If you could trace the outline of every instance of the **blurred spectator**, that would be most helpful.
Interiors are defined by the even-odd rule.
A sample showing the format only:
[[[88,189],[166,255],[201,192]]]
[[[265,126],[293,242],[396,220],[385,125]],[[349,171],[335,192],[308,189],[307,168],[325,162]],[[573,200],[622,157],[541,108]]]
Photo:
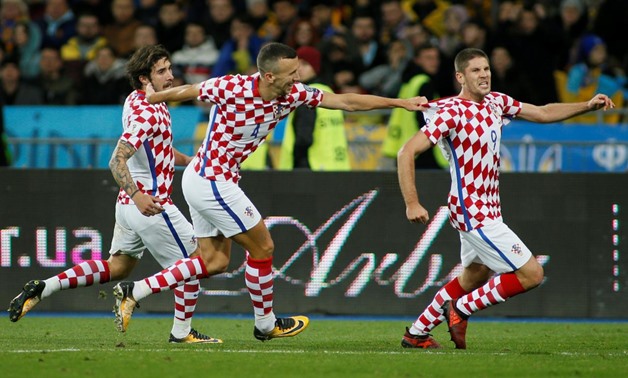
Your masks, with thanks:
[[[386,46],[382,46],[377,39],[377,32],[375,19],[371,16],[366,14],[359,14],[354,17],[352,22],[350,31],[352,39],[352,43],[357,49],[361,58],[362,70],[368,70],[380,65],[386,64],[388,60],[386,56]]]
[[[622,67],[624,72],[628,72],[628,43],[625,42],[628,35],[628,1],[624,0],[605,0],[600,3],[593,28],[593,32],[605,41],[607,48],[609,64],[616,67]]]
[[[289,32],[286,44],[294,48],[295,50],[302,46],[310,46],[314,47],[319,45],[320,39],[318,32],[312,23],[307,19],[300,19],[295,23],[294,23],[292,28]]]
[[[538,4],[531,8],[507,1],[500,5],[499,23],[496,35],[497,39],[496,43],[507,47],[521,72],[530,80],[534,81],[536,87],[530,98],[519,98],[519,100],[537,105],[557,102],[558,98],[554,76],[554,72],[557,67],[557,56],[556,51],[560,49],[562,39],[559,26],[547,17],[544,7]]]
[[[453,58],[460,49],[462,42],[462,28],[469,18],[466,8],[460,5],[455,5],[450,7],[445,11],[444,16],[445,27],[443,33],[439,38],[440,43],[439,44],[441,51],[449,58]]]
[[[163,1],[157,0],[136,0],[136,7],[135,18],[144,24],[147,24],[156,27],[159,19],[160,8],[160,4],[163,4]]]
[[[218,58],[219,52],[212,38],[207,35],[202,25],[192,22],[187,24],[185,38],[185,43],[182,49],[175,52],[172,56],[172,64],[180,69],[185,83],[192,84],[204,81],[211,77],[212,69]]]
[[[309,2],[311,14],[310,19],[316,30],[318,35],[319,35],[323,38],[329,37],[337,32],[346,32],[346,27],[342,24],[342,20],[336,16],[337,12],[334,11],[334,0],[311,0]],[[361,13],[355,13],[356,15]]]
[[[5,105],[40,105],[44,103],[43,96],[41,89],[22,80],[18,63],[10,59],[4,59],[1,64],[0,69],[0,76],[1,96]]]
[[[402,39],[407,42],[408,42],[413,52],[415,51],[420,47],[426,44],[438,44],[439,40],[427,29],[419,22],[413,22],[406,25],[402,32]]]
[[[561,48],[557,53],[559,54],[556,68],[560,70],[567,70],[570,66],[576,62],[577,58],[578,42],[581,36],[586,32],[589,21],[588,12],[583,0],[561,0],[560,7],[556,22],[561,26],[563,38]]]
[[[358,84],[358,77],[363,71],[362,59],[356,45],[346,33],[336,33],[333,36],[322,41],[320,50],[325,52],[322,58],[323,63],[320,77],[323,83],[329,84],[336,93],[357,92],[363,91]]]
[[[403,10],[401,0],[382,0],[380,5],[381,15],[381,26],[379,32],[379,42],[383,45],[387,45],[394,40],[403,38],[403,30],[412,20],[408,13]]]
[[[488,31],[483,25],[478,22],[474,20],[470,20],[462,26],[460,34],[461,36],[460,44],[456,53],[456,54],[463,49],[468,48],[477,48],[483,50],[489,50],[488,41]]]
[[[403,72],[401,88],[395,97],[402,98],[409,98],[417,96],[424,96],[429,100],[435,99],[442,96],[437,90],[435,79],[441,66],[441,53],[437,45],[426,44],[417,48],[411,61]],[[414,135],[425,123],[422,112],[412,112],[399,108],[392,110],[387,127],[387,132],[382,145],[382,155],[390,159],[396,160],[397,153],[404,143]],[[415,163],[416,169],[437,169],[441,167],[436,157],[441,155],[436,147],[431,154],[420,154]],[[443,165],[448,165],[445,161]]]
[[[533,91],[532,83],[518,69],[516,64],[513,60],[509,51],[504,46],[496,46],[492,51],[490,57],[490,63],[492,75],[491,78],[491,89],[497,92],[505,93],[514,98],[530,98]]]
[[[27,4],[22,0],[2,0],[0,8],[0,34],[4,47],[4,51],[9,55],[14,54],[16,48],[15,33],[14,28],[21,23],[25,23],[28,27],[28,32],[30,43],[34,44],[38,50],[40,48],[42,35],[38,25],[30,20],[30,18]]]
[[[76,20],[73,12],[69,5],[68,0],[47,0],[44,14],[42,18],[37,21],[41,31],[42,37],[42,47],[52,47],[58,49],[76,34]]]
[[[29,27],[28,22],[19,22],[14,29],[14,39],[16,48],[14,57],[18,60],[22,78],[26,80],[34,79],[39,73],[40,50],[39,48],[40,42],[37,38],[33,39],[30,33],[33,32],[39,33],[38,29]]]
[[[232,20],[231,31],[232,38],[229,41],[225,42],[220,51],[218,59],[213,69],[212,76],[217,77],[232,73],[251,74],[257,71],[256,58],[258,53],[264,42],[255,32],[253,24],[248,15],[238,15]]]
[[[337,109],[311,108],[302,105],[289,115],[282,144],[279,168],[284,170],[297,169],[309,169],[315,171],[349,171],[351,168],[349,156],[349,147],[345,129],[345,125],[343,112]],[[307,85],[325,92],[332,92],[331,88],[320,83],[318,79],[321,65],[321,54],[313,47],[306,46],[298,49],[297,54],[300,63],[298,71],[301,81]]]
[[[123,104],[126,97],[132,90],[126,76],[125,61],[116,57],[114,50],[109,46],[105,45],[97,49],[95,58],[85,66],[84,78],[81,82],[81,87],[79,104],[89,105]]]
[[[207,31],[211,31],[210,34],[219,50],[225,42],[231,39],[231,22],[236,14],[234,6],[230,0],[207,0],[209,8],[207,13],[202,17],[200,21]]]
[[[45,47],[41,50],[40,69],[40,75],[35,79],[34,84],[36,84],[43,90],[44,96],[44,103],[48,105],[72,105],[76,104],[76,92],[74,86],[75,84],[71,78],[65,74],[59,50],[51,47]]]
[[[186,28],[185,14],[181,4],[175,0],[166,0],[161,3],[159,10],[159,20],[156,27],[157,37],[158,42],[166,48],[170,53],[179,50],[183,47],[185,36],[185,26]]]
[[[251,17],[252,23],[257,34],[262,38],[266,38],[266,32],[264,26],[268,23],[272,23],[276,24],[276,21],[272,21],[271,18],[274,20],[274,15],[270,11],[267,0],[246,0],[246,10],[247,14]]]
[[[68,42],[61,47],[61,56],[64,61],[88,61],[94,58],[98,49],[107,44],[107,40],[101,36],[101,28],[97,17],[94,14],[86,13],[78,16],[76,27],[77,35],[69,39]]]
[[[293,26],[298,20],[298,7],[295,2],[288,0],[271,0],[272,8],[277,23],[275,29],[266,28],[266,39],[278,42],[287,43],[289,31],[295,26]]]
[[[142,47],[155,45],[159,43],[157,36],[156,30],[152,25],[146,24],[140,24],[135,30],[133,41],[133,50],[128,54],[124,56],[121,56],[121,58],[125,59],[129,57],[133,54],[133,52]]]
[[[69,39],[68,42],[61,47],[61,57],[64,63],[67,72],[77,84],[81,81],[84,68],[88,61],[94,59],[97,50],[101,47],[107,44],[106,38],[102,37],[98,18],[93,14],[85,13],[78,16],[76,28],[77,32],[76,36]]]
[[[572,102],[589,98],[597,93],[603,93],[610,97],[618,107],[622,107],[624,99],[623,87],[626,82],[626,77],[623,72],[611,69],[608,63],[608,57],[605,43],[601,38],[592,34],[582,37],[579,48],[579,61],[571,67],[567,74],[566,81],[561,91],[561,100]],[[598,117],[590,114],[585,114],[569,120],[569,122],[584,123],[593,123],[597,122]],[[604,123],[618,123],[621,115],[616,113],[603,116]]]
[[[134,42],[136,29],[143,23],[134,18],[135,7],[134,0],[112,0],[111,9],[113,19],[111,23],[105,25],[103,29],[103,35],[106,39],[108,43],[115,51],[117,55],[123,57],[130,56],[136,47]]]
[[[401,86],[402,78],[402,74],[406,66],[409,59],[409,54],[407,46],[403,41],[397,40],[389,43],[387,52],[388,60],[387,64],[380,65],[364,72],[359,76],[358,81],[359,85],[370,94],[386,97],[396,97]]]

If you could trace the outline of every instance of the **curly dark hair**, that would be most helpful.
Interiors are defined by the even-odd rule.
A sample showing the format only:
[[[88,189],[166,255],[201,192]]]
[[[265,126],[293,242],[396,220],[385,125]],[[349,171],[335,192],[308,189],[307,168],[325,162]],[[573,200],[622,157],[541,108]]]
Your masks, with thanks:
[[[143,47],[135,51],[127,63],[126,68],[127,76],[133,89],[142,89],[142,84],[139,78],[142,76],[149,78],[153,67],[157,62],[164,58],[170,61],[170,53],[161,45],[152,45]]]

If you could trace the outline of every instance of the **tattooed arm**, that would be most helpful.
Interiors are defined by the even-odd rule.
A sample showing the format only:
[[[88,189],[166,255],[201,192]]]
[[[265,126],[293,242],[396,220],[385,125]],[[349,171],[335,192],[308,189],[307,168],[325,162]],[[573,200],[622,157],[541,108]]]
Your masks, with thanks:
[[[129,196],[143,215],[148,216],[159,214],[164,210],[159,204],[159,199],[144,193],[137,187],[129,170],[127,162],[133,155],[136,151],[135,148],[125,141],[119,141],[109,162],[109,166],[115,180],[118,184]]]

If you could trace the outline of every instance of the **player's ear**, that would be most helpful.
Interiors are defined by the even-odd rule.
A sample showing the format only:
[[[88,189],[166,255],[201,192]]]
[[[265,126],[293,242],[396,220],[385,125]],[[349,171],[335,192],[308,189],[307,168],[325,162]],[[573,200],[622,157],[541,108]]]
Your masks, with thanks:
[[[464,78],[461,72],[455,72],[455,77],[458,83],[462,86],[464,83]]]
[[[150,83],[150,79],[147,77],[143,75],[140,75],[139,77],[139,81],[145,86],[149,84]]]
[[[266,81],[270,83],[274,82],[274,76],[272,72],[264,72],[263,74]]]

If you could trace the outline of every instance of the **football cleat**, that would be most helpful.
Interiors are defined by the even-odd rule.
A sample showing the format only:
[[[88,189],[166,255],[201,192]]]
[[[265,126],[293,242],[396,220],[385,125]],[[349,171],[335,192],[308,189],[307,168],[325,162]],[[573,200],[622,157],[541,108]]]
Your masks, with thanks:
[[[442,306],[447,323],[449,332],[451,336],[451,341],[454,342],[456,349],[466,349],[466,331],[469,317],[458,310],[455,305],[456,299],[449,301],[445,301]]]
[[[259,340],[264,341],[269,340],[274,338],[289,337],[295,336],[303,331],[309,324],[309,319],[304,316],[292,316],[294,317],[280,318],[276,318],[275,326],[269,333],[265,334],[260,331],[257,327],[254,327],[254,337]]]
[[[403,337],[401,342],[401,346],[405,348],[411,348],[434,349],[438,349],[442,346],[429,334],[423,335],[414,335],[410,333],[408,328],[406,326],[406,331]]]
[[[189,334],[183,338],[176,338],[170,333],[169,342],[172,343],[224,343],[221,339],[214,338],[200,333],[192,328]]]
[[[41,301],[41,295],[45,287],[45,282],[38,280],[31,280],[24,285],[22,292],[11,301],[8,311],[9,313],[9,317],[12,322],[16,322],[29,312],[33,307]]]
[[[126,332],[132,315],[135,308],[139,308],[139,304],[132,298],[132,294],[134,283],[132,282],[121,282],[113,287],[113,292],[115,299],[115,304],[113,310],[115,317],[114,321],[117,329],[121,332]]]

